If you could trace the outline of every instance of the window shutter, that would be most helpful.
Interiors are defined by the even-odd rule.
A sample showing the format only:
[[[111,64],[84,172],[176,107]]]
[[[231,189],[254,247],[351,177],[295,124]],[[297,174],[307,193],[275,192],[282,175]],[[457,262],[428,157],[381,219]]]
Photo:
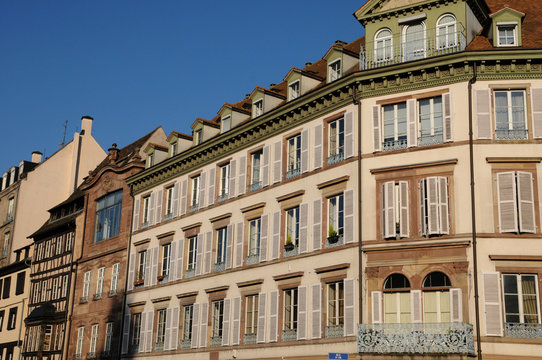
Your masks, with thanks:
[[[375,324],[383,323],[382,314],[382,292],[380,291],[372,291],[371,293],[372,305],[372,323]]]
[[[258,313],[257,336],[257,343],[264,343],[266,336],[265,332],[266,328],[266,293],[260,291],[258,298]]]
[[[449,234],[449,216],[448,193],[448,179],[445,177],[438,177],[438,186],[439,202],[440,230],[440,234]]]
[[[176,182],[173,189],[172,198],[172,209],[173,217],[177,217],[178,216],[179,196],[179,186],[180,186],[179,182]]]
[[[452,100],[452,96],[450,92],[449,92],[442,95],[443,119],[443,133],[444,141],[447,142],[453,141],[453,115]]]
[[[308,203],[301,203],[300,206],[300,227],[299,250],[300,253],[304,253],[308,252]]]
[[[198,276],[202,274],[203,256],[203,233],[202,235],[201,233],[197,235],[197,240],[196,259],[196,264],[195,275]]]
[[[297,336],[297,340],[305,340],[307,337],[306,331],[307,323],[307,286],[298,286],[298,317]]]
[[[354,242],[354,236],[355,232],[354,211],[355,208],[354,203],[354,190],[345,190],[344,193],[344,240],[345,244]]]
[[[128,277],[127,290],[130,291],[133,289],[133,285],[135,276],[135,270],[136,254],[134,253],[130,255],[130,260]]]
[[[273,228],[272,249],[271,260],[277,259],[279,258],[280,248],[280,228],[281,226],[280,221],[281,215],[280,211],[278,211],[273,214]]]
[[[474,89],[474,100],[476,119],[477,139],[492,139],[492,130],[491,107],[491,94],[490,89]]]
[[[418,134],[417,127],[418,123],[417,112],[417,99],[410,99],[406,101],[407,109],[407,146],[412,147],[417,146],[417,138]]]
[[[154,246],[152,254],[153,255],[152,270],[151,285],[156,285],[157,283],[159,255],[159,248]]]
[[[462,322],[462,290],[459,288],[453,288],[451,289],[450,290],[450,318],[452,322]]]
[[[304,173],[308,172],[309,168],[309,129],[306,129],[301,132],[301,172]]]
[[[230,298],[226,298],[225,300],[224,298],[223,320],[223,324],[222,329],[223,327],[222,336],[222,345],[224,346],[228,346],[230,342],[230,312],[231,300]]]
[[[422,297],[421,290],[412,290],[410,291],[411,303],[411,319],[412,323],[421,323],[422,321]]]
[[[439,212],[438,191],[438,177],[427,177],[427,187],[428,219],[428,235],[436,234],[440,234],[439,221],[438,216]]]
[[[180,309],[177,305],[177,307],[172,308],[172,313],[171,330],[169,350],[176,350],[177,348],[179,337],[179,323]]]
[[[129,336],[130,332],[130,328],[131,314],[129,309],[127,309],[124,315],[123,331],[122,338],[122,344],[121,353],[124,354],[128,353],[130,339]]]
[[[233,321],[232,328],[232,345],[239,345],[240,343],[240,327],[241,303],[241,299],[240,297],[236,297],[234,298],[233,299],[233,318],[232,323]]]
[[[232,268],[233,256],[233,245],[234,229],[234,225],[230,223],[227,227],[227,234],[226,255],[226,262],[225,267],[226,269],[230,269]]]
[[[311,286],[312,291],[311,302],[312,300],[311,323],[311,339],[317,339],[321,338],[321,290],[321,285],[322,284],[318,283]]]
[[[202,303],[201,306],[201,313],[200,330],[199,343],[199,347],[202,348],[206,347],[207,343],[207,332],[208,312],[208,308],[209,304],[207,303]]]
[[[141,353],[145,352],[145,348],[146,342],[145,340],[147,332],[147,326],[146,328],[147,318],[147,312],[143,312],[141,315],[140,332],[140,338],[138,352]]]
[[[140,219],[140,201],[139,197],[135,200],[134,211],[133,232],[134,232],[138,231]]]
[[[427,214],[427,209],[425,204],[426,194],[424,185],[425,183],[425,179],[421,179],[418,183],[419,196],[420,206],[420,210],[419,225],[420,233],[423,237],[427,235],[427,230],[425,221]]]
[[[150,310],[152,311],[147,312],[147,328],[145,341],[146,343],[145,349],[146,347],[146,352],[151,352],[152,350],[153,336],[153,327],[154,315],[154,311]]]
[[[156,197],[156,193],[153,191],[151,194],[150,199],[148,223],[150,227],[151,226],[154,225],[155,217],[155,209]]]
[[[395,213],[395,182],[393,181],[383,183],[383,195],[382,200],[384,209],[383,216],[384,238],[395,238],[396,234]]]
[[[215,196],[216,170],[217,169],[213,167],[208,171],[209,175],[208,197],[208,205],[210,206],[214,204]]]
[[[344,336],[352,336],[356,334],[355,324],[357,323],[355,316],[355,279],[344,279]]]
[[[182,182],[181,197],[181,215],[185,215],[186,214],[187,202],[188,181],[187,179],[186,179],[185,178]]]
[[[193,316],[191,340],[191,348],[197,348],[198,346],[199,322],[200,308],[200,304],[196,302],[193,306]]]
[[[489,336],[503,336],[503,329],[501,305],[500,280],[500,274],[497,272],[488,272],[482,274],[483,280],[484,306],[484,316],[485,330],[484,335]]]
[[[239,178],[238,191],[238,195],[242,195],[245,194],[246,188],[246,173],[247,169],[246,162],[246,156],[241,156],[239,159]]]
[[[353,112],[351,111],[344,114],[344,158],[346,159],[354,156],[354,147],[353,124]]]
[[[313,203],[313,240],[312,249],[313,251],[321,249],[322,241],[322,226],[321,222],[322,216],[322,199],[316,199]]]
[[[399,193],[400,215],[400,237],[409,237],[409,208],[408,185],[408,181],[399,181]]]
[[[322,167],[323,157],[323,126],[320,124],[314,127],[314,147],[313,151],[314,151],[313,165],[314,169],[317,169]]]
[[[262,186],[264,187],[269,185],[269,172],[270,152],[270,146],[268,145],[264,146],[263,150],[262,169],[261,175],[262,179]]]
[[[282,175],[282,143],[283,142],[279,141],[275,143],[274,142],[273,171],[273,183],[276,183],[281,181]]]
[[[213,235],[211,231],[210,231],[206,233],[205,242],[205,253],[204,257],[205,259],[204,274],[208,274],[211,272],[212,262],[212,249]]]
[[[236,160],[231,160],[230,163],[230,170],[229,185],[228,189],[229,193],[229,197],[230,199],[235,197],[236,195],[236,188],[235,190],[236,182]]]
[[[243,248],[244,226],[244,222],[239,222],[238,224],[237,222],[236,241],[235,258],[235,262],[234,267],[241,267],[243,264]]]
[[[200,176],[200,187],[199,192],[200,190],[199,197],[199,209],[201,209],[205,207],[206,205],[205,201],[206,181],[206,172],[202,172]]]
[[[176,278],[176,273],[175,275],[176,270],[175,266],[176,260],[177,248],[176,250],[177,245],[177,241],[175,240],[171,242],[170,252],[169,267],[168,282],[174,281]]]
[[[533,128],[533,138],[542,138],[542,88],[531,88],[531,104],[532,108]]]
[[[145,259],[145,268],[144,285],[145,287],[150,285],[151,283],[151,273],[152,267],[151,269],[152,261],[152,248],[150,248],[146,250]]]
[[[500,232],[518,232],[517,215],[516,190],[515,179],[515,172],[502,172],[497,174],[498,204],[499,222]]]
[[[379,105],[376,105],[372,106],[372,113],[373,135],[373,151],[376,152],[381,151],[382,143],[381,139],[381,135],[380,124],[381,124],[380,117],[380,109],[381,109]]]
[[[533,178],[532,173],[518,171],[517,174],[518,201],[519,219],[519,223],[520,231],[526,233],[536,233],[535,224],[534,199],[533,184]]]
[[[183,270],[184,250],[184,239],[180,239],[178,242],[177,254],[176,265],[176,272],[175,270],[176,279],[180,279],[182,278]]]
[[[158,190],[157,199],[156,220],[156,223],[160,223],[162,220],[162,212],[163,194],[163,189]]]
[[[172,314],[172,308],[168,307],[166,310],[166,322],[165,326],[164,345],[164,350],[169,350],[170,343],[171,339],[171,324],[172,318],[171,320]]]
[[[265,214],[261,216],[261,223],[260,244],[260,254],[259,261],[262,262],[267,261],[268,243],[268,216],[269,215]]]
[[[269,342],[277,342],[278,336],[278,299],[279,293],[278,295],[278,290],[271,290],[270,293],[270,305],[269,328]]]

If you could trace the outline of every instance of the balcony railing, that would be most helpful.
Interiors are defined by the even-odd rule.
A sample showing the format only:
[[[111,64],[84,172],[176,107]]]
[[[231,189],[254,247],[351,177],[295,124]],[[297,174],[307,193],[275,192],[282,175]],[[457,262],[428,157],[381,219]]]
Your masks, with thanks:
[[[505,323],[505,334],[507,337],[518,338],[542,338],[542,324],[526,323]]]
[[[190,349],[191,347],[191,339],[183,339],[180,341],[180,345],[181,349]]]
[[[95,359],[96,357],[96,353],[94,352],[88,352],[86,356],[87,359]]]
[[[164,342],[162,341],[160,342],[155,343],[154,350],[157,351],[163,351],[164,349]]]
[[[341,235],[338,235],[338,240],[334,242],[333,241],[330,237],[326,238],[326,242],[325,247],[328,248],[333,248],[339,246],[344,245],[344,237],[341,233]]]
[[[443,138],[443,134],[438,134],[434,135],[429,135],[418,137],[418,146],[426,146],[430,145],[441,144],[444,142]]]
[[[246,333],[244,336],[243,344],[256,344],[257,342],[257,333]]]
[[[117,290],[109,290],[108,295],[110,297],[116,296],[117,294]]]
[[[326,326],[325,330],[325,334],[326,338],[334,338],[343,337],[344,335],[344,327],[343,323],[338,325],[330,325]]]
[[[298,255],[299,251],[299,249],[297,245],[291,250],[288,250],[284,249],[284,256],[285,258]]]
[[[215,263],[214,266],[214,272],[220,272],[225,270],[225,261],[223,261],[219,263]]]
[[[341,151],[336,154],[334,154],[330,155],[327,159],[327,164],[330,165],[340,162],[344,160],[344,154],[341,148]]]
[[[357,345],[359,353],[368,353],[389,354],[393,353],[404,354],[461,354],[474,355],[474,346],[473,329],[472,325],[463,323],[405,323],[403,324],[362,324],[358,325]]]
[[[222,336],[211,336],[210,341],[210,347],[218,347],[222,346]]]
[[[263,185],[262,181],[257,181],[250,184],[250,192],[256,191],[262,188],[263,186]]]
[[[393,41],[396,42],[401,38],[402,43],[386,46],[380,46],[375,42],[366,42],[366,49],[361,48],[360,55],[360,69],[365,70],[417,60],[429,57],[437,56],[455,53],[466,50],[466,42],[465,29],[462,24],[458,23],[456,32],[441,30],[442,34],[436,37],[437,29],[427,29],[420,34],[413,34],[414,41],[406,41],[402,35],[394,34]]]
[[[502,140],[516,140],[527,139],[528,135],[528,130],[524,129],[512,130],[507,129],[505,130],[501,130],[497,129],[496,131],[495,129],[496,137],[497,139]]]
[[[146,221],[141,224],[141,229],[147,228],[149,226],[149,222],[147,221]]]
[[[88,296],[82,296],[80,299],[80,303],[84,303],[88,301]]]
[[[246,265],[248,265],[257,264],[259,261],[259,254],[257,253],[255,254],[251,254],[247,256],[246,261]]]
[[[218,202],[222,202],[228,200],[229,198],[229,194],[227,193],[223,193],[218,196]]]
[[[94,300],[98,300],[102,298],[102,294],[101,292],[99,293],[94,294],[93,298]]]
[[[386,140],[382,143],[382,147],[383,151],[387,151],[403,149],[407,147],[407,139],[405,138],[406,139],[392,140]]]
[[[298,176],[302,173],[301,172],[300,166],[295,166],[297,167],[291,167],[291,168],[287,170],[286,175],[286,179],[290,179]]]
[[[282,341],[293,341],[297,340],[297,329],[284,329],[283,328],[281,337]]]
[[[190,207],[189,211],[192,212],[194,212],[198,210],[199,208],[199,203],[194,203],[196,204],[191,204]]]
[[[190,270],[186,270],[185,277],[187,278],[191,278],[195,276],[195,269],[188,269]]]
[[[173,213],[171,212],[167,213],[166,213],[164,217],[164,221],[169,220],[173,218]]]

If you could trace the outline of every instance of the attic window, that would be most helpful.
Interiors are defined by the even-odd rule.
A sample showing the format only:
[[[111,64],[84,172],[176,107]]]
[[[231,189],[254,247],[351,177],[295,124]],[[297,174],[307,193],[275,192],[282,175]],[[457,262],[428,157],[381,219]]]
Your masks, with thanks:
[[[222,127],[221,129],[221,133],[223,133],[231,129],[231,115],[230,117],[229,115],[222,118],[222,124],[221,122]]]
[[[289,84],[289,100],[292,100],[298,98],[300,95],[300,84],[299,80],[296,81]]]
[[[517,22],[508,22],[506,23],[497,23],[498,41],[498,46],[518,46],[517,37]]]
[[[195,140],[195,145],[197,145],[201,144],[202,140],[202,130],[200,129],[198,130],[196,130],[194,134]]]
[[[263,114],[263,101],[264,100],[260,99],[256,101],[255,100],[253,107],[254,117],[257,117]]]
[[[341,60],[339,59],[335,60],[337,61],[332,62],[329,66],[329,81],[331,82],[336,80],[340,78],[341,76]]]
[[[170,151],[171,157],[175,156],[177,153],[177,142],[173,142],[172,144],[171,142]]]
[[[147,168],[152,167],[154,164],[154,153],[152,153],[147,156]]]

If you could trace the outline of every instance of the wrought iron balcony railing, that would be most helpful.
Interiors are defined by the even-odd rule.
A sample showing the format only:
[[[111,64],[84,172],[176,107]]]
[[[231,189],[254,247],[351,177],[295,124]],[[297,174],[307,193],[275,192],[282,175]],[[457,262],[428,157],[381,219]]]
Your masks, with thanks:
[[[418,141],[417,145],[420,146],[426,146],[431,145],[440,144],[444,143],[443,134],[437,134],[435,135],[427,135],[419,137],[417,141]]]
[[[283,329],[282,332],[282,338],[281,336],[282,341],[293,341],[297,340],[297,329]]]
[[[302,173],[301,172],[300,166],[295,166],[297,167],[293,167],[287,170],[286,175],[286,179],[290,179],[298,176]]]
[[[299,251],[299,249],[297,245],[295,245],[293,249],[290,250],[284,249],[284,256],[285,258],[298,255]],[[297,240],[296,238],[296,242],[297,244]]]
[[[250,192],[256,191],[262,188],[263,186],[263,185],[262,181],[256,181],[250,184]]]
[[[502,140],[516,140],[527,139],[528,137],[528,130],[524,129],[511,130],[507,129],[503,130],[497,129],[496,131],[495,129],[496,137],[497,139]]]
[[[169,220],[173,218],[173,213],[171,212],[167,213],[166,213],[164,217],[164,221]]]
[[[407,139],[405,138],[406,139],[392,140],[385,140],[382,144],[382,150],[385,151],[397,150],[407,148]]]
[[[340,151],[338,153],[330,155],[327,159],[327,164],[330,165],[340,162],[344,160],[344,154],[342,149],[340,149]]]
[[[505,323],[505,334],[507,337],[518,338],[542,338],[542,324],[526,323]]]
[[[256,254],[249,254],[246,259],[246,265],[248,265],[257,264],[259,261],[259,253],[254,253]]]
[[[163,351],[164,349],[164,344],[163,339],[162,341],[155,343],[154,350],[157,351]]]
[[[257,333],[246,333],[245,335],[244,333],[244,338],[243,343],[246,344],[256,344],[257,342]]]
[[[214,272],[220,272],[225,270],[225,261],[223,261],[219,263],[215,263],[214,266]]]
[[[195,212],[195,211],[199,210],[199,203],[193,203],[195,204],[191,204],[190,207],[189,211],[191,212]]]
[[[180,345],[181,349],[190,349],[191,347],[191,339],[183,339],[180,341]]]
[[[210,347],[218,347],[222,346],[222,336],[211,336],[210,341]]]
[[[338,325],[327,325],[325,329],[325,334],[326,338],[334,338],[343,337],[344,335],[344,327],[343,323]]]
[[[229,199],[229,193],[223,193],[218,196],[218,201],[219,203],[225,201]]]
[[[195,276],[195,269],[188,269],[190,270],[186,270],[185,277],[187,278],[191,278]]]

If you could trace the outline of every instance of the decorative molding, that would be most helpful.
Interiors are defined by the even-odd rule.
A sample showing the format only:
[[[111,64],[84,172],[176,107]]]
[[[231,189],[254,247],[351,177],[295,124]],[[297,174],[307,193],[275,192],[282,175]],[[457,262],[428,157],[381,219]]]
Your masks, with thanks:
[[[149,238],[145,238],[147,239],[140,240],[133,243],[135,247],[137,247],[150,242],[151,239]]]
[[[262,202],[246,207],[240,209],[241,213],[244,213],[261,208],[265,206],[266,204],[265,202]]]
[[[530,255],[489,255],[490,260],[495,261],[542,261],[542,256]]]
[[[395,171],[409,169],[410,169],[439,166],[446,165],[454,165],[458,163],[458,159],[448,159],[450,160],[445,160],[430,162],[401,165],[374,169],[370,169],[371,174],[377,174]]]
[[[227,291],[229,287],[229,285],[226,285],[222,286],[205,289],[205,291],[207,294],[214,293],[221,291]]]
[[[344,263],[340,264],[317,268],[314,269],[316,274],[320,274],[338,270],[342,270],[346,269],[350,267],[350,264],[348,263]]]
[[[191,297],[196,297],[198,295],[198,291],[194,291],[185,293],[179,294],[178,294],[175,296],[179,299]]]
[[[264,281],[264,279],[255,279],[257,280],[252,280],[248,281],[240,282],[237,283],[238,288],[242,288],[255,285],[259,285],[263,283]]]
[[[151,298],[151,302],[155,304],[158,303],[169,301],[171,298],[171,296],[165,296],[167,297],[163,297],[152,299]]]
[[[156,239],[161,239],[166,237],[173,236],[175,235],[175,231],[168,231],[170,232],[163,233],[156,236],[158,238]]]
[[[198,222],[196,223],[195,223],[185,226],[180,229],[184,232],[185,232],[189,230],[197,227],[201,227],[202,223],[203,222]]]
[[[138,301],[140,302],[130,303],[126,305],[129,307],[134,307],[143,305],[143,306],[147,303],[144,301]]]
[[[304,195],[305,191],[306,190],[299,190],[294,192],[280,196],[279,195],[276,199],[279,203],[286,200],[296,197]]]
[[[303,271],[300,271],[296,272],[278,275],[273,276],[273,279],[276,281],[281,281],[299,277],[301,277],[305,274],[304,273]]]
[[[209,221],[212,223],[221,220],[229,218],[233,215],[232,214],[230,211],[230,213],[226,213],[209,219]]]
[[[486,157],[486,162],[489,163],[539,163],[542,161],[542,157]]]
[[[350,176],[347,175],[334,179],[318,184],[317,183],[317,188],[320,190],[327,187],[335,185],[340,183],[345,182],[349,180]]]

